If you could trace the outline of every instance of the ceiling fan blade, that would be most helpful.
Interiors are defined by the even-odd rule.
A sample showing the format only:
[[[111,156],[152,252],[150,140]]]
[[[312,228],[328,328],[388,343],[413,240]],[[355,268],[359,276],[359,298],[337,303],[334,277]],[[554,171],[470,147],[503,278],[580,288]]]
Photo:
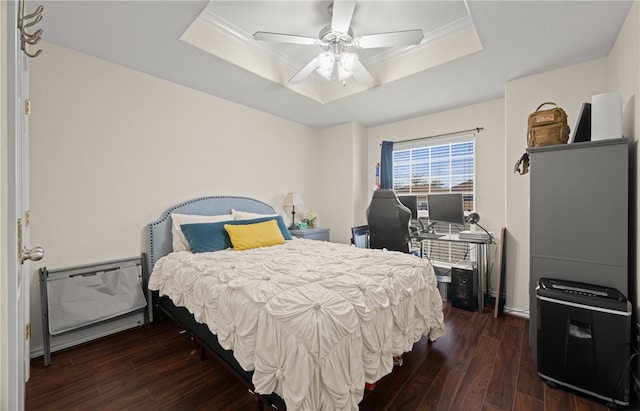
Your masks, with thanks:
[[[314,45],[319,43],[319,40],[316,38],[294,35],[257,31],[253,36],[254,40],[267,41],[282,42],[287,43],[291,43],[305,45]]]
[[[333,4],[332,15],[331,30],[342,33],[348,33],[355,7],[355,0],[334,0]]]
[[[354,45],[359,48],[373,48],[390,47],[408,45],[417,45],[423,40],[424,36],[422,29],[416,29],[414,30],[398,31],[394,32],[382,33],[361,36],[354,39]]]
[[[358,60],[354,62],[354,66],[352,70],[353,76],[358,82],[358,83],[365,84],[375,81],[369,72],[361,62]]]
[[[293,84],[297,84],[301,82],[315,70],[320,66],[319,58],[315,57],[294,75],[289,81],[289,82]]]

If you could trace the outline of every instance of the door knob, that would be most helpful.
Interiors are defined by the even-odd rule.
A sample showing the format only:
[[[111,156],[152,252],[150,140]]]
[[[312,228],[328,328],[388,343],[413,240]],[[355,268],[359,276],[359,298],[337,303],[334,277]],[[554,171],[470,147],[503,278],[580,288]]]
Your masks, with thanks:
[[[44,256],[44,249],[41,247],[34,247],[29,250],[25,246],[21,252],[21,263],[24,263],[25,260],[37,261],[43,258]]]

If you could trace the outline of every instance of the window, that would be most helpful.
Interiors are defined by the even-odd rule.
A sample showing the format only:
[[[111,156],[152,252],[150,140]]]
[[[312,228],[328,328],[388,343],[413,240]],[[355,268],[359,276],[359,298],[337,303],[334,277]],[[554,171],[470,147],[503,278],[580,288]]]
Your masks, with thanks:
[[[474,211],[475,187],[475,134],[467,133],[443,138],[431,138],[395,143],[393,155],[393,187],[398,195],[409,194],[417,195],[420,218],[428,218],[427,201],[427,193],[462,193],[465,213]],[[435,261],[454,264],[470,258],[469,244],[463,243],[455,243],[440,241],[429,241],[426,245],[426,255]],[[469,229],[468,223],[463,226],[444,223],[436,223],[435,230],[439,233],[455,233]]]

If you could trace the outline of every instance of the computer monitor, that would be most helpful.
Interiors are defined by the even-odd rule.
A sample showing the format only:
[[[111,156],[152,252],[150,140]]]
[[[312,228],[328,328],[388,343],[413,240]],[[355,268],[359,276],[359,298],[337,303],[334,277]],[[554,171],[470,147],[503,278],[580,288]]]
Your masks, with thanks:
[[[411,220],[418,220],[418,207],[417,196],[413,195],[398,195],[398,200],[406,207],[411,211]]]
[[[427,204],[430,221],[434,221],[464,225],[465,222],[463,206],[463,198],[461,193],[442,193],[438,194],[427,194]]]

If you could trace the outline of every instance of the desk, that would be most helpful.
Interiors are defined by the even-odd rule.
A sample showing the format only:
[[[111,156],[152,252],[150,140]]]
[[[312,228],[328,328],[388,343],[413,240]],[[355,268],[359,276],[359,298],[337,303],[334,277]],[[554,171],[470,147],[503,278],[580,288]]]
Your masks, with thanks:
[[[476,252],[477,252],[476,265],[479,285],[477,294],[478,302],[478,309],[481,310],[484,308],[484,297],[485,288],[488,289],[485,285],[485,279],[488,275],[487,252],[488,245],[492,243],[491,241],[486,241],[470,239],[460,239],[459,234],[445,234],[440,237],[436,238],[428,234],[422,234],[412,235],[412,239],[419,241],[421,244],[421,256],[425,255],[424,251],[425,241],[442,241],[464,243],[477,245]]]

